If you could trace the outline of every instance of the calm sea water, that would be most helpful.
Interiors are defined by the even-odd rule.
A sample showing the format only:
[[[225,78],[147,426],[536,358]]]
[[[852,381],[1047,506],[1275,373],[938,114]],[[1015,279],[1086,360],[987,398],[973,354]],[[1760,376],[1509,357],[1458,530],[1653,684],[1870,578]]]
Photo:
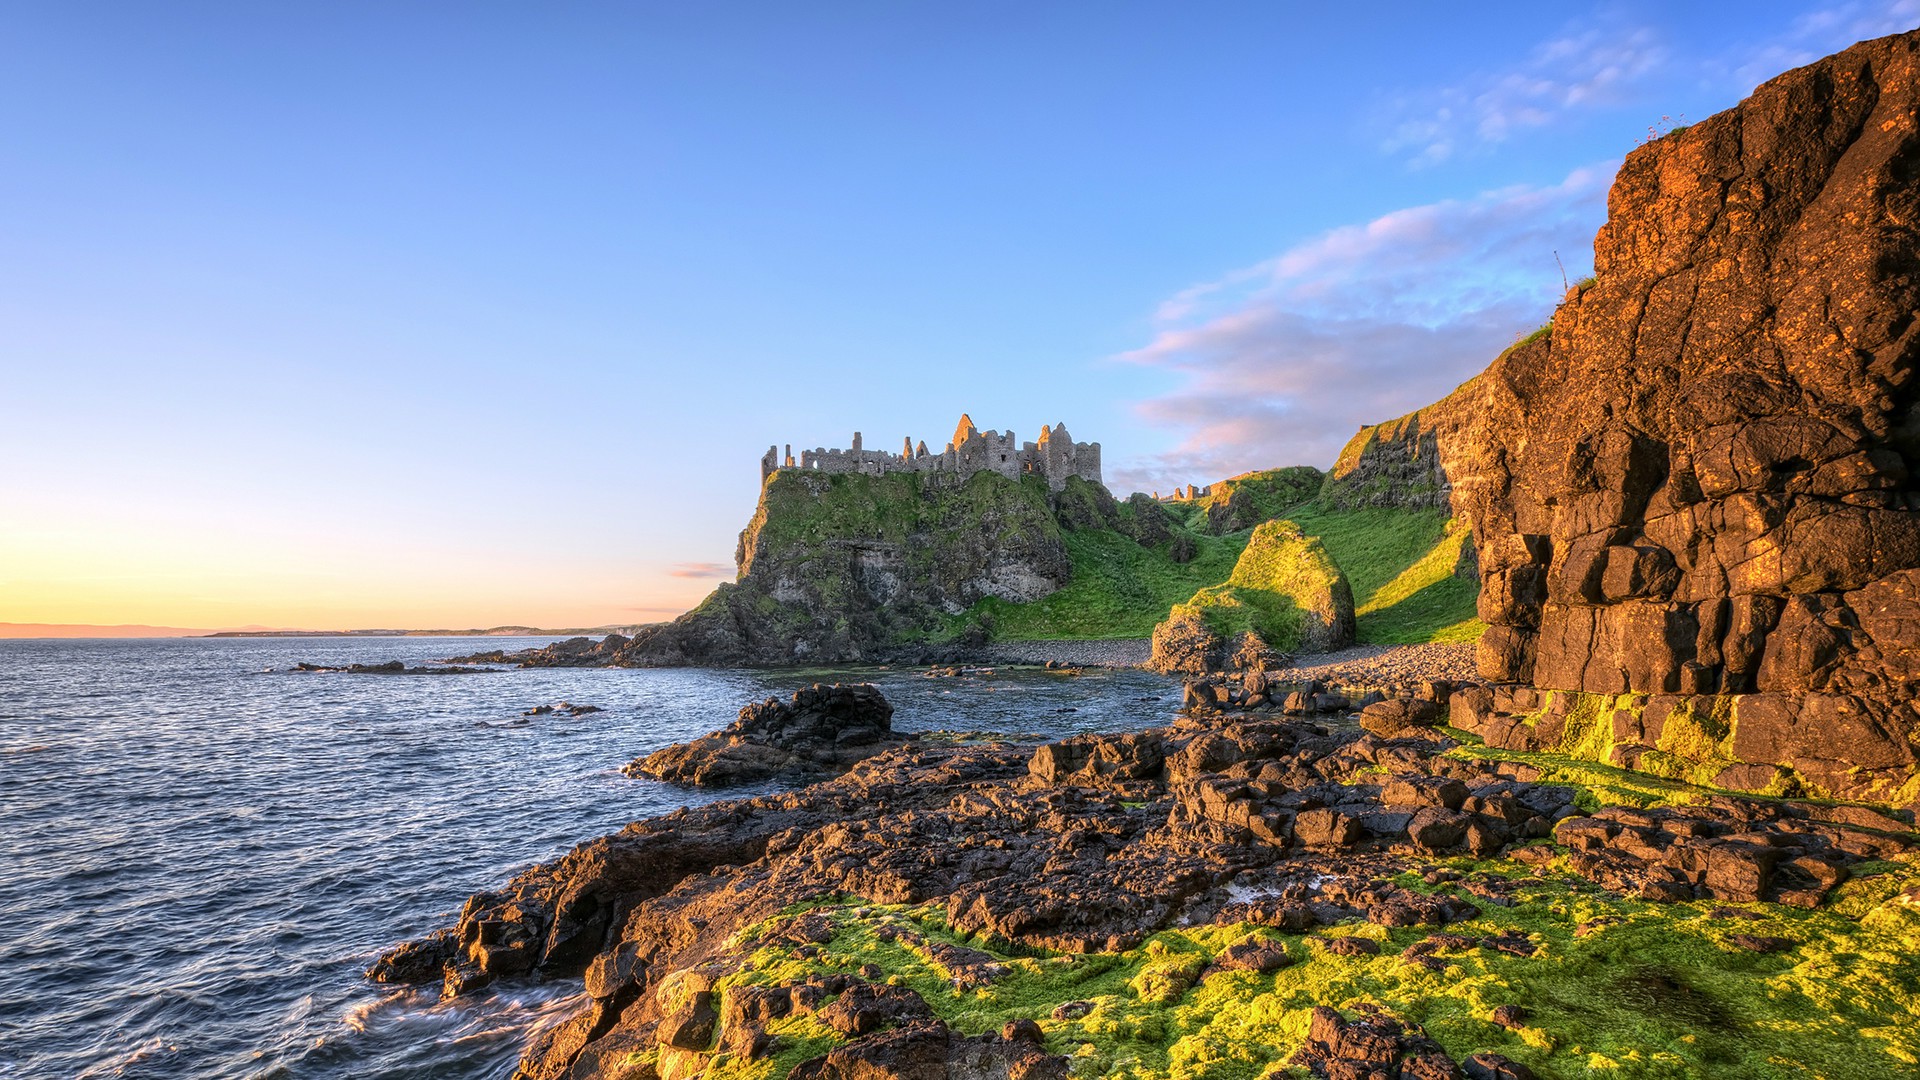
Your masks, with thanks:
[[[468,895],[628,822],[714,797],[620,776],[618,766],[653,749],[723,726],[745,702],[816,680],[871,679],[895,702],[897,728],[1060,733],[1142,727],[1167,720],[1179,697],[1170,682],[1139,672],[928,680],[906,671],[788,672],[547,670],[427,677],[283,673],[293,663],[418,662],[483,648],[519,648],[551,639],[303,639],[0,641],[0,1077],[482,1077],[507,1075],[528,1035],[576,1006],[577,982],[516,983],[443,1005],[432,994],[368,984],[359,974],[384,947],[450,921]],[[524,709],[565,700],[606,709],[580,718],[521,716]]]

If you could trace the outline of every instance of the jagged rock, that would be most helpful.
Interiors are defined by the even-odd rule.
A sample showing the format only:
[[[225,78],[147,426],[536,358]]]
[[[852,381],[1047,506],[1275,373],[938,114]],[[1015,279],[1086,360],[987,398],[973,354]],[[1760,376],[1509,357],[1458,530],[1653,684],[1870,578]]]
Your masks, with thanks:
[[[1068,1059],[1050,1054],[1030,1039],[1006,1039],[990,1035],[967,1038],[954,1033],[936,1020],[916,1023],[860,1039],[796,1066],[788,1075],[791,1080],[1066,1080]]]
[[[1073,784],[1124,790],[1136,781],[1158,780],[1165,762],[1164,742],[1151,732],[1134,734],[1082,736],[1036,748],[1028,767],[1035,779],[1044,784]]]
[[[453,661],[433,665],[408,667],[403,661],[396,660],[374,664],[353,663],[343,666],[332,666],[301,662],[288,669],[289,672],[306,674],[331,673],[385,675],[454,675],[484,673],[496,673],[496,669],[479,667],[459,666]],[[478,663],[487,661],[455,658],[467,663]]]
[[[1203,675],[1226,668],[1230,649],[1229,644],[1209,627],[1203,617],[1196,612],[1182,612],[1174,615],[1156,626],[1152,636],[1152,652],[1146,668],[1164,674]]]
[[[1470,1056],[1461,1066],[1468,1080],[1535,1080],[1536,1075],[1529,1067],[1494,1053],[1481,1053]]]
[[[1459,779],[1438,777],[1398,777],[1390,780],[1381,787],[1381,803],[1386,806],[1443,807],[1449,810],[1459,810],[1470,795],[1467,787]]]
[[[771,698],[744,706],[737,720],[725,729],[689,742],[666,747],[624,767],[627,775],[697,786],[725,786],[762,780],[781,775],[830,776],[905,740],[891,731],[892,707],[878,689],[870,684],[824,686],[817,684],[796,692],[788,703]]]
[[[1292,1064],[1310,1069],[1315,1075],[1333,1080],[1356,1080],[1373,1077],[1399,1077],[1405,1080],[1453,1080],[1461,1075],[1460,1069],[1444,1051],[1420,1031],[1381,1011],[1366,1012],[1350,1022],[1334,1009],[1318,1005],[1312,1010],[1307,1041],[1291,1060]]]
[[[1294,960],[1283,943],[1271,939],[1255,937],[1240,941],[1228,946],[1214,961],[1214,967],[1229,971],[1249,971],[1259,974],[1267,974],[1292,964]]]
[[[920,995],[907,988],[868,983],[858,983],[848,987],[834,1002],[816,1011],[816,1020],[845,1036],[865,1035],[883,1028],[912,1021],[933,1019],[932,1012]]]

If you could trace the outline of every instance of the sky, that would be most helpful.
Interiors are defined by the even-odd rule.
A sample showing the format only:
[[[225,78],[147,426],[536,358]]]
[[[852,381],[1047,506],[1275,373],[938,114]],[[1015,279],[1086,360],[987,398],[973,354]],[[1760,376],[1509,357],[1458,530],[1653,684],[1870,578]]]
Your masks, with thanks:
[[[1565,282],[1585,274],[1621,156],[1652,135],[1731,106],[1764,79],[1864,38],[1920,27],[1920,1],[1546,4],[1047,3],[104,3],[15,0],[0,28],[0,622],[305,627],[583,626],[664,620],[728,578],[767,446],[944,444],[960,413],[1028,440],[1055,421],[1102,445],[1108,484],[1121,496],[1293,463],[1327,466],[1356,428],[1435,401],[1548,318]]]

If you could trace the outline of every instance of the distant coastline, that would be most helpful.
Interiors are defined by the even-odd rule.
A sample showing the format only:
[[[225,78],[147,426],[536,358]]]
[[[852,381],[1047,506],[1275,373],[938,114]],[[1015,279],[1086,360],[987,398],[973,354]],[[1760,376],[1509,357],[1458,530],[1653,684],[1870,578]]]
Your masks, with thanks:
[[[331,630],[247,628],[237,629],[190,628],[137,624],[95,625],[0,622],[0,639],[143,638],[409,637],[540,637],[603,636],[614,633],[630,636],[645,624],[634,624],[552,629],[523,626],[499,626],[481,629],[373,629]]]
[[[337,631],[294,630],[222,631],[197,634],[191,636],[218,638],[333,637],[493,637],[602,636],[610,634],[632,635],[646,623],[625,625],[572,628],[541,628],[521,626],[503,626],[481,629],[364,629]]]

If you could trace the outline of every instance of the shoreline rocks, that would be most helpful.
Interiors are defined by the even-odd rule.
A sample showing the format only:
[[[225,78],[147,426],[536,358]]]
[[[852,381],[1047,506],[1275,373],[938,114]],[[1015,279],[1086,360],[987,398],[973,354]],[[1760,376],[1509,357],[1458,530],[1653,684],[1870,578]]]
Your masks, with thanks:
[[[1293,933],[1352,923],[1392,928],[1453,925],[1500,904],[1545,859],[1604,888],[1656,901],[1816,903],[1862,862],[1912,851],[1919,840],[1892,818],[1721,796],[1702,805],[1581,812],[1570,788],[1540,783],[1534,766],[1447,756],[1452,740],[1426,727],[1392,738],[1303,719],[1187,718],[1169,727],[1125,735],[1083,736],[1034,747],[1008,743],[896,744],[860,761],[842,776],[798,791],[704,806],[637,823],[470,900],[456,926],[389,951],[369,973],[382,981],[439,983],[450,998],[500,978],[584,976],[591,1003],[532,1047],[522,1067],[528,1077],[615,1075],[594,1063],[668,1045],[687,1076],[719,1046],[753,1047],[757,1038],[663,1004],[662,987],[688,969],[714,981],[739,967],[738,931],[822,897],[859,897],[872,904],[937,904],[952,933],[1065,955],[1128,949],[1167,926],[1247,923]],[[818,1075],[895,1076],[879,1063],[909,1043],[937,1076],[957,1038],[904,1015],[871,1028],[849,1018],[850,1042],[827,1053]],[[808,688],[791,703],[758,703],[743,711],[742,731],[788,731],[796,710],[843,716],[879,706],[834,710],[836,692],[854,705],[864,687]],[[802,913],[777,924],[801,954],[833,937],[831,922]],[[1533,950],[1526,940],[1458,934],[1433,938],[1428,953],[1462,949]],[[1219,968],[1261,971],[1293,961],[1254,941]],[[992,983],[994,957],[956,948],[943,962]],[[1445,861],[1468,855],[1521,871],[1460,877]],[[673,773],[697,777],[711,758],[687,755]],[[1432,894],[1394,883],[1409,872],[1443,887]],[[1409,959],[1445,961],[1410,949]]]
[[[625,774],[691,786],[730,786],[784,777],[803,781],[841,774],[858,762],[907,741],[891,729],[892,706],[872,684],[836,685],[815,684],[794,693],[788,703],[771,698],[744,706],[737,720],[726,728],[694,740],[661,749],[624,767]]]
[[[396,675],[457,675],[487,673],[499,673],[500,669],[487,667],[459,666],[450,662],[429,666],[408,667],[403,661],[395,660],[382,663],[370,664],[354,663],[342,666],[331,666],[301,662],[286,670],[290,673],[315,674]]]

